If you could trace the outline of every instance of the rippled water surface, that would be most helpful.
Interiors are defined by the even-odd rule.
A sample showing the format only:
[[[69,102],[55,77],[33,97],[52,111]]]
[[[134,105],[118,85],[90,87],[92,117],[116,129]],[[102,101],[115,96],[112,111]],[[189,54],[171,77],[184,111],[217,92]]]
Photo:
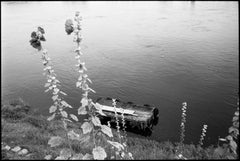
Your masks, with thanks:
[[[82,47],[89,76],[93,82],[92,88],[98,92],[90,97],[95,99],[99,96],[119,98],[124,101],[131,101],[137,104],[149,104],[154,105],[159,109],[160,115],[159,122],[149,139],[178,141],[180,126],[182,102],[187,102],[186,142],[197,143],[201,134],[202,124],[208,124],[206,143],[216,143],[218,135],[224,137],[227,133],[235,108],[230,104],[236,104],[235,97],[239,87],[239,56],[238,9],[238,2],[161,2],[37,2],[3,3],[1,11],[2,25],[1,47],[2,85],[2,101],[14,98],[20,97],[34,107],[40,110],[44,115],[48,115],[48,109],[51,104],[51,93],[44,93],[45,76],[42,75],[43,71],[40,54],[29,45],[30,34],[40,24],[46,31],[45,36],[47,40],[43,45],[49,52],[58,78],[61,82],[61,89],[69,95],[65,99],[72,105],[78,107],[80,103],[81,93],[75,86],[78,75],[75,69],[74,47],[73,38],[65,33],[64,26],[66,19],[73,17],[75,11],[79,10],[83,18],[82,25],[83,42]]]

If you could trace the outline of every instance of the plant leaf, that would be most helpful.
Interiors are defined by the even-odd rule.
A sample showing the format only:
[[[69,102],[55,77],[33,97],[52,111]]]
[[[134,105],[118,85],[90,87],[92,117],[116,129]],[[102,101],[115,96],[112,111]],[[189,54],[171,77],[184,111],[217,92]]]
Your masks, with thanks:
[[[80,136],[79,140],[81,143],[88,142],[89,142],[90,136],[91,135],[84,135]]]
[[[101,125],[101,131],[110,137],[113,137],[112,131],[110,127],[109,129],[109,127],[105,125]]]
[[[45,83],[45,86],[43,87],[48,87],[52,84],[48,83]]]
[[[68,117],[68,115],[66,111],[60,111],[61,115],[66,118]]]
[[[67,129],[67,124],[65,120],[64,119],[63,124],[64,128]]]
[[[83,158],[83,154],[81,153],[77,154],[76,154],[72,156],[71,160],[86,160],[84,159]]]
[[[81,127],[83,131],[83,135],[84,134],[91,132],[93,128],[92,124],[91,124],[88,122],[84,122]]]
[[[61,101],[62,105],[66,107],[72,107],[65,101]]]
[[[53,92],[54,91],[53,95],[54,94],[55,95],[56,93],[57,95],[60,90],[58,88],[54,88]]]
[[[239,117],[238,116],[234,116],[232,120],[234,122],[239,120]]]
[[[56,111],[57,109],[57,107],[52,105],[49,109],[49,113],[52,113]]]
[[[86,153],[83,157],[82,160],[92,160],[93,158],[94,157],[90,154]]]
[[[88,99],[85,97],[83,97],[81,101],[83,107],[87,106],[88,104]]]
[[[74,114],[70,114],[70,116],[73,120],[78,121],[77,115],[76,117]]]
[[[237,121],[235,122],[233,122],[233,126],[237,128],[239,128],[239,122]]]
[[[106,116],[106,113],[105,115],[102,111],[101,105],[98,103],[96,103],[96,104],[92,102],[92,103],[96,109],[99,114],[103,116]]]
[[[54,159],[56,160],[64,160],[64,158],[60,156],[59,156]]]
[[[219,147],[215,149],[214,152],[216,154],[220,156],[222,156],[224,153],[224,149],[221,147]]]
[[[80,87],[82,83],[83,82],[76,82],[76,87]]]
[[[61,150],[60,153],[60,157],[64,158],[64,160],[66,160],[71,157],[72,153],[71,155],[71,151],[72,150],[68,149],[65,148]]]
[[[101,126],[101,122],[99,118],[95,116],[93,116],[92,119],[92,123],[96,126]]]
[[[69,139],[74,140],[79,140],[80,136],[80,135],[76,133],[72,130],[68,132],[68,135]]]
[[[58,95],[53,95],[55,96],[52,96],[53,101],[55,101],[58,97]]]
[[[57,136],[53,136],[53,138],[52,136],[48,142],[48,145],[49,143],[51,147],[60,146],[58,145],[62,144],[63,140],[61,137]]]
[[[107,156],[107,155],[105,151],[101,146],[98,146],[94,148],[92,152],[93,156],[94,159],[99,160],[104,160]]]
[[[235,114],[235,116],[239,116],[239,111],[236,111]]]
[[[52,155],[47,155],[43,158],[46,160],[50,160],[52,157]]]
[[[232,126],[229,128],[229,133],[235,132],[234,133],[237,135],[239,135],[239,130],[236,128]]]
[[[120,143],[107,140],[107,142],[111,144],[113,146],[120,150],[125,148],[124,147],[121,143],[120,145]]]
[[[86,108],[82,106],[80,107],[79,107],[78,111],[78,115],[86,115],[87,113]]]
[[[61,91],[60,92],[60,93],[66,96],[67,94]]]
[[[88,88],[88,90],[94,93],[96,93],[96,91],[90,88]]]
[[[38,27],[38,31],[42,33],[43,35],[45,33],[44,29],[42,27]]]
[[[50,121],[53,120],[55,117],[55,113],[46,120]]]
[[[236,154],[237,145],[235,141],[231,140],[230,141],[230,147],[232,151]]]
[[[47,92],[51,89],[47,89],[43,92]]]

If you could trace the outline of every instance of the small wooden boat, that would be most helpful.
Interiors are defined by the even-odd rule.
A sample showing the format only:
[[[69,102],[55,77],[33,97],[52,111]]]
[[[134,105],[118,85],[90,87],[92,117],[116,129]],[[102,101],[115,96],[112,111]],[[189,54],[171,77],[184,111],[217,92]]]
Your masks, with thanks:
[[[138,105],[131,103],[133,102],[128,102],[126,103],[116,99],[116,107],[115,110],[113,106],[112,103],[112,98],[109,97],[105,98],[99,97],[96,101],[99,105],[100,103],[103,113],[107,115],[105,116],[100,116],[101,122],[105,124],[110,120],[111,126],[115,127],[116,126],[116,122],[115,111],[116,109],[117,115],[118,113],[117,117],[119,121],[121,127],[122,121],[122,114],[124,115],[126,130],[129,131],[147,136],[152,134],[153,126],[157,124],[158,120],[158,110],[156,107],[148,105]]]

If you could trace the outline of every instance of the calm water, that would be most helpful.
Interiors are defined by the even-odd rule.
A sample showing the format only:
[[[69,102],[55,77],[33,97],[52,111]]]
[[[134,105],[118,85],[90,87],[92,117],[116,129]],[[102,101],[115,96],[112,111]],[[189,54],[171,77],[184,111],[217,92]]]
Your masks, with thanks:
[[[40,54],[29,45],[30,34],[40,24],[46,31],[45,36],[47,40],[43,45],[49,52],[58,78],[61,82],[62,88],[68,95],[65,99],[72,105],[78,107],[80,103],[81,93],[75,86],[78,74],[75,70],[76,61],[73,52],[74,48],[73,37],[66,34],[64,28],[65,19],[73,17],[75,11],[79,10],[83,18],[83,38],[82,47],[89,76],[93,82],[92,88],[98,92],[90,97],[95,99],[99,96],[119,98],[124,101],[131,101],[138,104],[150,104],[158,107],[160,114],[159,122],[150,138],[161,141],[165,140],[178,141],[180,126],[182,102],[186,101],[188,105],[187,113],[186,134],[185,139],[187,143],[197,143],[201,134],[202,124],[208,124],[206,143],[217,143],[217,136],[224,137],[227,133],[235,108],[227,103],[237,104],[235,97],[239,87],[239,57],[238,6],[238,2],[182,2],[177,2],[40,2],[35,2],[3,4],[1,9],[2,27],[1,47],[2,79],[2,101],[14,98],[20,97],[34,107],[40,110],[44,115],[48,115],[48,109],[52,103],[50,93],[44,93],[44,85],[47,79],[42,75],[43,69]]]

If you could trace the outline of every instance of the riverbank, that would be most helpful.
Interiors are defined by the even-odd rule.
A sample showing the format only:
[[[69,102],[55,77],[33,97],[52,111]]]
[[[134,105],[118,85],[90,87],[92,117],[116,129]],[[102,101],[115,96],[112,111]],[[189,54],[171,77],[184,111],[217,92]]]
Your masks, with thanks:
[[[51,148],[48,142],[51,136],[64,136],[65,133],[60,120],[47,121],[47,118],[31,108],[30,106],[25,104],[22,100],[15,100],[1,106],[1,118],[2,150],[1,148],[2,155],[2,159],[27,159],[40,160],[44,159],[46,155],[51,155],[53,159],[57,157],[61,149],[68,146],[66,143],[58,147]],[[152,140],[129,137],[127,142],[129,153],[130,151],[135,159],[178,159],[178,154],[176,151],[179,147],[177,143],[167,142],[159,142]],[[188,145],[185,143],[182,154],[185,159],[236,159],[239,157],[229,152],[228,148],[224,145],[217,147],[211,146],[204,148],[192,144]],[[78,144],[71,142],[72,146],[75,151],[83,154],[87,153],[91,154],[91,142],[85,142]],[[70,123],[68,128],[78,132],[81,123]],[[27,149],[25,151],[23,154],[23,149]],[[19,148],[22,150],[15,150]],[[114,129],[112,133],[115,133]]]

